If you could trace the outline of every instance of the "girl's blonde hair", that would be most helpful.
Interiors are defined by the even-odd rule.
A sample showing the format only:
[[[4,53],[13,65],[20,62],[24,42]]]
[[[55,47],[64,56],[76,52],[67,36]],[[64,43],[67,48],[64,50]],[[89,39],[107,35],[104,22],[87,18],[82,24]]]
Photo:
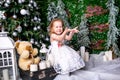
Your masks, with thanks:
[[[64,28],[64,24],[63,20],[59,18],[56,18],[52,20],[49,26],[49,35],[50,35],[55,32],[53,30],[53,25],[55,21],[60,21],[62,24],[63,30]]]

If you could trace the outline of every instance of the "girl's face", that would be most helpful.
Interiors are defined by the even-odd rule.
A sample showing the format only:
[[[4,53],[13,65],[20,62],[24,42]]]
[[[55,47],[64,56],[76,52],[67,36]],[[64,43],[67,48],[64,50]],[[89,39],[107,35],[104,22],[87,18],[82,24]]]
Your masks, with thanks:
[[[58,35],[62,34],[63,30],[63,26],[61,21],[55,21],[53,24],[53,29],[54,33],[56,33]]]

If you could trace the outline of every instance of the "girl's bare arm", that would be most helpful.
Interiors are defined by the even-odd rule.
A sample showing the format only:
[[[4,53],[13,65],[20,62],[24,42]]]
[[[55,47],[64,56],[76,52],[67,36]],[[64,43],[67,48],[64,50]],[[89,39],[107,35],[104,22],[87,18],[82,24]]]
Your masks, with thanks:
[[[55,34],[51,34],[51,36],[50,36],[52,40],[63,41],[65,38],[67,33],[70,32],[70,29],[66,28],[62,34],[60,35]]]
[[[74,34],[74,33],[78,33],[79,31],[76,29],[79,27],[74,27],[76,28],[71,29],[69,34],[65,36],[66,41],[67,40],[71,40]]]

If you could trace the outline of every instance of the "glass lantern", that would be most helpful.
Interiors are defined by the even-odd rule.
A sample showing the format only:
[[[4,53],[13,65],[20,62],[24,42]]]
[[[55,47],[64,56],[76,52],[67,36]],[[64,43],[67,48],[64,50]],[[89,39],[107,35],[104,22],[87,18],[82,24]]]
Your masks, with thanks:
[[[2,73],[0,77],[4,79],[1,80],[18,80],[16,79],[17,73],[17,68],[16,57],[15,53],[14,42],[11,38],[7,36],[7,32],[0,32],[0,73]],[[9,70],[7,71],[5,73],[5,70]],[[5,79],[8,77],[9,77],[9,79]],[[5,76],[6,75],[8,76]]]
[[[42,44],[40,51],[41,54],[40,55],[41,59],[44,60],[45,60],[46,56],[46,54],[48,51],[48,49],[47,49],[45,44]]]

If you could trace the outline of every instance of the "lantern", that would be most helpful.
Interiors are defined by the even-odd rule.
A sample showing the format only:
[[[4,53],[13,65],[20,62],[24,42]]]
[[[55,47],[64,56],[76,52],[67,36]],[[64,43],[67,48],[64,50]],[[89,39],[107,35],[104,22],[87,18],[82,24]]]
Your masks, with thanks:
[[[15,52],[14,48],[15,50],[14,46],[14,42],[11,38],[7,36],[7,32],[0,32],[0,68],[1,70],[0,71],[4,73],[1,74],[3,74],[3,78],[5,78],[6,80],[9,80],[9,78],[7,79],[6,78],[6,77],[10,77],[12,75],[13,75],[12,79],[13,78],[12,80],[18,80],[16,78],[17,74],[16,76],[17,72],[17,68],[16,57]],[[10,76],[6,76],[4,77],[5,74],[8,74]],[[11,69],[12,67],[12,71]]]
[[[47,49],[45,44],[42,44],[40,51],[41,55],[40,53],[40,58],[41,56],[42,60],[45,60],[46,56],[46,54],[48,51],[48,49]]]

